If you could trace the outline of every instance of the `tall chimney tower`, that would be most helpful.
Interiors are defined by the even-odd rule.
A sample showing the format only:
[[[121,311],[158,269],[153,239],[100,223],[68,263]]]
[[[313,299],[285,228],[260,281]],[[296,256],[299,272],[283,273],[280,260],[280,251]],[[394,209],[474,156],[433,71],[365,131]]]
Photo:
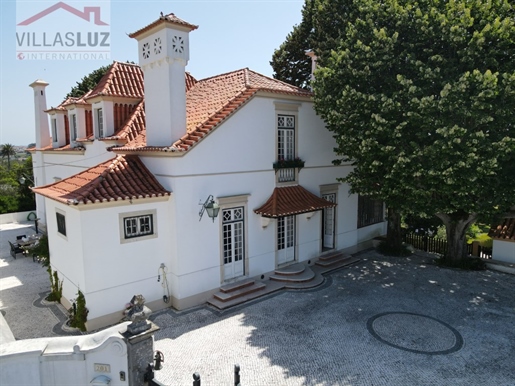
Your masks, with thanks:
[[[47,110],[46,95],[45,88],[50,84],[42,80],[37,80],[32,83],[28,85],[34,89],[35,122],[36,138],[36,148],[40,148],[44,147],[49,146],[51,142],[50,140],[48,116],[45,110]]]
[[[161,15],[161,17],[149,25],[129,35],[138,41],[139,62],[144,74],[145,103],[146,135],[148,146],[169,146],[186,134],[186,99],[185,68],[189,59],[189,32],[197,28],[197,26],[187,23],[173,14]]]

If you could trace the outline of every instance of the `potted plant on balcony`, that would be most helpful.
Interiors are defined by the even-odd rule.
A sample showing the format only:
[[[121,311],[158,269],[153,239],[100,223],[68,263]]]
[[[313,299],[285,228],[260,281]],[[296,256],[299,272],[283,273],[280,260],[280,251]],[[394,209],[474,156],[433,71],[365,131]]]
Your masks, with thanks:
[[[273,167],[276,171],[279,169],[294,168],[298,168],[299,170],[304,167],[305,162],[298,157],[297,157],[293,159],[287,159],[281,158],[277,161],[273,163]]]

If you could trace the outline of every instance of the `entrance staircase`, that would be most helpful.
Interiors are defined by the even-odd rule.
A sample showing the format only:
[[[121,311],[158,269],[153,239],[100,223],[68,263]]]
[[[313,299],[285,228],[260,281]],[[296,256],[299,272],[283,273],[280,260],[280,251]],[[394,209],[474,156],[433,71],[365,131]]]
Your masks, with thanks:
[[[222,286],[218,292],[207,302],[209,304],[221,310],[229,308],[263,296],[284,289],[306,289],[318,286],[324,282],[324,274],[358,262],[361,259],[347,255],[339,251],[332,251],[320,256],[314,265],[309,265],[306,263],[297,263],[276,269],[273,274],[270,275],[268,280],[263,281],[248,279]]]
[[[320,267],[324,274],[335,270],[355,263],[359,261],[360,259],[344,253],[340,251],[332,251],[328,253],[321,255],[315,265]]]

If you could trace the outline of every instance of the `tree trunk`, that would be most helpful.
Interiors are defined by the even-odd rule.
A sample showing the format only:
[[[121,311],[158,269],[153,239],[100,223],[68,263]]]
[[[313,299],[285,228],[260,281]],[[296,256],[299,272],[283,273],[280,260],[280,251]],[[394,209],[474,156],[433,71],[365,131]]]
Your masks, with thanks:
[[[447,244],[447,251],[444,257],[453,260],[458,260],[467,257],[466,240],[466,232],[470,225],[477,219],[478,215],[476,214],[461,213],[445,214],[439,213],[435,215],[442,220],[446,228]]]
[[[387,245],[391,248],[396,251],[400,251],[402,244],[401,219],[400,212],[393,208],[388,208],[388,215],[387,238]]]

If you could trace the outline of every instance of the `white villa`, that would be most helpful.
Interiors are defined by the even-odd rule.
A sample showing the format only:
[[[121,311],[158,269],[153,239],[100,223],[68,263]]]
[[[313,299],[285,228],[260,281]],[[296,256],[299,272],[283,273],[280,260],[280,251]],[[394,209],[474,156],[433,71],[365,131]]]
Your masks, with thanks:
[[[262,75],[247,68],[199,80],[185,71],[189,56],[189,33],[198,28],[169,13],[128,36],[138,41],[139,65],[115,62],[96,87],[81,98],[71,98],[47,110],[45,90],[47,83],[40,80],[33,82],[36,117],[36,148],[32,149],[37,197],[37,212],[48,232],[52,267],[64,282],[62,303],[68,307],[79,289],[84,293],[89,311],[88,329],[96,329],[119,321],[126,302],[135,294],[143,294],[150,308],[156,310],[171,306],[182,309],[205,303],[225,285],[269,278],[278,269],[301,263],[310,264],[331,251],[354,252],[371,245],[371,239],[386,232],[383,203],[349,193],[349,186],[336,181],[351,171],[352,165],[333,166],[335,140],[315,112],[310,92]]]

